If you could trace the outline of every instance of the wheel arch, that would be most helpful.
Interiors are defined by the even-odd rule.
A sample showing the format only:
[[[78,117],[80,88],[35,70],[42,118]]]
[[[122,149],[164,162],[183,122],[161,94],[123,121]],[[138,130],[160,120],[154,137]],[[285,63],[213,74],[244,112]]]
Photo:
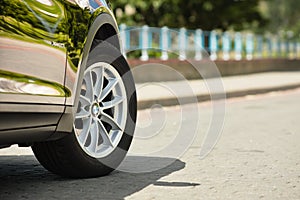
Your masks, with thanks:
[[[74,119],[74,115],[78,102],[80,90],[79,84],[80,85],[83,79],[83,73],[85,70],[90,51],[94,48],[100,43],[104,41],[112,45],[121,51],[121,42],[119,36],[119,30],[115,19],[111,13],[107,12],[104,12],[96,16],[91,24],[87,35],[80,64],[79,65],[77,73],[77,78],[72,96],[72,103],[66,102],[66,108],[64,113],[59,121],[56,132],[66,132],[70,133],[73,127],[72,123]]]
[[[100,43],[103,41],[110,43],[113,46],[120,50],[120,41],[118,37],[118,30],[116,30],[114,26],[111,25],[113,24],[105,23],[99,28],[94,37],[92,41],[92,44],[90,48],[90,51],[94,48]]]

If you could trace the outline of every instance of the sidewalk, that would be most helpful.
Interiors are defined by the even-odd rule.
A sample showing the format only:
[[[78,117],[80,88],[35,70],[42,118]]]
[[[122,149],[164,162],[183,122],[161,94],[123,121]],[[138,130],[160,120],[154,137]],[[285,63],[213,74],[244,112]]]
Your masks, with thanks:
[[[139,84],[136,84],[138,101],[138,109],[144,109],[149,108],[155,104],[163,106],[168,106],[177,105],[179,100],[181,104],[182,104],[206,101],[211,99],[210,94],[213,94],[217,98],[223,98],[223,95],[219,95],[224,92],[225,92],[227,98],[258,94],[281,90],[293,89],[299,87],[300,87],[300,71],[295,71],[291,72],[271,72],[237,76],[226,77],[222,78],[222,82],[218,79],[210,79],[206,81],[202,80],[181,81],[163,82],[155,82]],[[210,88],[206,86],[210,84]],[[225,90],[221,90],[223,86]]]

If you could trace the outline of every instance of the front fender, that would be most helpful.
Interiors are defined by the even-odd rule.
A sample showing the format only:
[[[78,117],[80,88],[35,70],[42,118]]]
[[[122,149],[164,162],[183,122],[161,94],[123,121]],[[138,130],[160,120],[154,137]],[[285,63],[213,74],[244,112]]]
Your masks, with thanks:
[[[82,84],[83,76],[85,69],[90,50],[93,48],[93,44],[100,41],[105,40],[113,45],[120,50],[120,41],[118,33],[118,27],[115,19],[113,15],[110,10],[104,7],[100,7],[90,15],[88,28],[84,37],[80,37],[81,41],[77,41],[78,46],[82,45],[84,48],[69,48],[73,50],[70,56],[70,51],[67,61],[65,81],[65,87],[69,89],[71,93],[70,97],[67,97],[65,105],[66,107],[65,111],[58,125],[57,130],[59,132],[71,132],[73,127],[74,113],[76,113],[76,109],[78,104],[81,84]],[[107,31],[107,27],[110,27],[110,31]],[[73,26],[73,30],[77,29]]]

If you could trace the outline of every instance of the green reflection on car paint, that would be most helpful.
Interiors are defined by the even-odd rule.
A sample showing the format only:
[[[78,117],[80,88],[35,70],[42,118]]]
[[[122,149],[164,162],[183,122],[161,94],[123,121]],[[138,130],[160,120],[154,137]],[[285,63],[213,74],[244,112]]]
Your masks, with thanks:
[[[101,13],[107,13],[111,14],[111,11],[105,7],[100,7],[97,9],[92,11],[87,8],[82,8],[71,2],[64,0],[52,0],[50,4],[45,4],[35,0],[2,0],[0,6],[0,36],[41,44],[65,51],[67,52],[67,59],[73,71],[76,72],[79,66],[87,36],[88,29],[95,18]]]
[[[69,97],[71,96],[71,91],[66,88],[62,85],[58,83],[48,81],[36,78],[36,77],[29,76],[22,74],[1,70],[0,71],[0,93],[21,94],[25,94],[46,96]]]
[[[67,45],[68,55],[68,62],[70,65],[71,69],[75,72],[77,72],[82,56],[88,33],[89,27],[91,26],[95,19],[97,17],[102,13],[107,13],[113,16],[112,12],[106,7],[103,6],[98,8],[92,12],[88,9],[87,8],[83,9],[71,4],[66,4],[66,13],[67,13],[70,25],[69,37]]]
[[[75,14],[79,19],[82,14],[77,11],[82,12],[78,7],[66,1],[58,0],[52,0],[50,4],[44,4],[35,0],[25,0],[21,1],[17,0],[3,0],[0,5],[0,36],[44,45],[67,52],[74,56],[67,60],[74,61],[79,57],[77,50],[84,47],[79,44],[77,48],[73,47],[79,42],[80,34],[84,34],[84,31],[80,30],[81,26],[74,19]],[[75,27],[76,32],[71,32],[71,25]],[[88,22],[84,22],[85,26],[87,26]],[[77,67],[78,62],[73,65]],[[76,7],[77,13],[74,11]]]
[[[38,39],[49,40],[63,43],[67,41],[67,33],[64,29],[67,24],[67,21],[64,16],[64,11],[63,7],[60,3],[56,1],[51,1],[54,3],[50,6],[48,6],[38,2],[39,1],[26,0],[22,1],[12,0],[3,0],[0,5],[1,27],[1,31],[26,37]]]
[[[50,0],[51,4],[45,4],[35,0],[2,0],[0,6],[0,37],[4,37],[27,42],[43,45],[65,52],[67,57],[68,66],[76,73],[81,62],[89,28],[97,16],[98,16],[102,13],[107,13],[112,15],[111,11],[105,7],[100,7],[94,10],[80,7],[76,4],[65,0]],[[6,79],[29,84],[26,80],[27,78],[32,81],[36,85],[41,85],[56,89],[60,92],[58,96],[71,96],[70,90],[66,89],[61,84],[44,81],[37,78],[22,75],[11,72],[7,72],[1,71],[1,78],[11,76],[14,78]],[[41,96],[46,94],[37,94]]]

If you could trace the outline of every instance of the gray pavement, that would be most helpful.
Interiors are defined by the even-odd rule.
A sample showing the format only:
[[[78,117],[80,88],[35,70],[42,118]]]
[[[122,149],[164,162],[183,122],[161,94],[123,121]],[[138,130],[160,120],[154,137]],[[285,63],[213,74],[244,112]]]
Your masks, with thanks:
[[[202,199],[206,200],[213,199],[266,199],[270,200],[283,199],[296,200],[300,199],[300,128],[299,124],[300,112],[300,89],[289,91],[279,92],[227,100],[226,109],[226,118],[222,135],[214,149],[208,156],[201,160],[199,154],[204,135],[210,125],[210,119],[212,115],[210,103],[192,104],[182,106],[188,110],[191,116],[200,116],[195,140],[182,156],[174,159],[173,158],[156,156],[149,157],[147,153],[155,151],[170,142],[170,136],[175,135],[178,124],[189,127],[193,122],[189,120],[179,119],[181,108],[177,106],[164,108],[164,115],[160,114],[157,109],[151,110],[139,110],[137,128],[145,127],[150,132],[157,133],[148,139],[135,137],[129,156],[122,165],[136,172],[132,173],[117,171],[108,176],[98,178],[77,180],[61,178],[48,172],[42,168],[31,154],[29,149],[21,149],[13,148],[0,150],[0,199],[105,199],[155,200],[168,199],[177,200],[188,199],[195,200]],[[163,167],[155,171],[144,173],[136,173],[141,169],[159,165]],[[164,126],[157,132],[156,124],[165,120]],[[165,166],[169,161],[173,161],[169,165]],[[198,107],[198,111],[193,108]]]
[[[155,104],[166,106],[177,105],[180,100],[180,104],[191,103],[206,101],[211,99],[211,95],[215,95],[215,100],[221,92],[226,94],[227,98],[258,94],[275,91],[291,89],[300,87],[300,71],[294,71],[292,72],[270,72],[236,76],[224,77],[219,79],[197,80],[184,80],[168,82],[152,82],[140,84],[137,84],[138,105],[140,109],[149,108]],[[219,96],[221,99],[222,95]]]

